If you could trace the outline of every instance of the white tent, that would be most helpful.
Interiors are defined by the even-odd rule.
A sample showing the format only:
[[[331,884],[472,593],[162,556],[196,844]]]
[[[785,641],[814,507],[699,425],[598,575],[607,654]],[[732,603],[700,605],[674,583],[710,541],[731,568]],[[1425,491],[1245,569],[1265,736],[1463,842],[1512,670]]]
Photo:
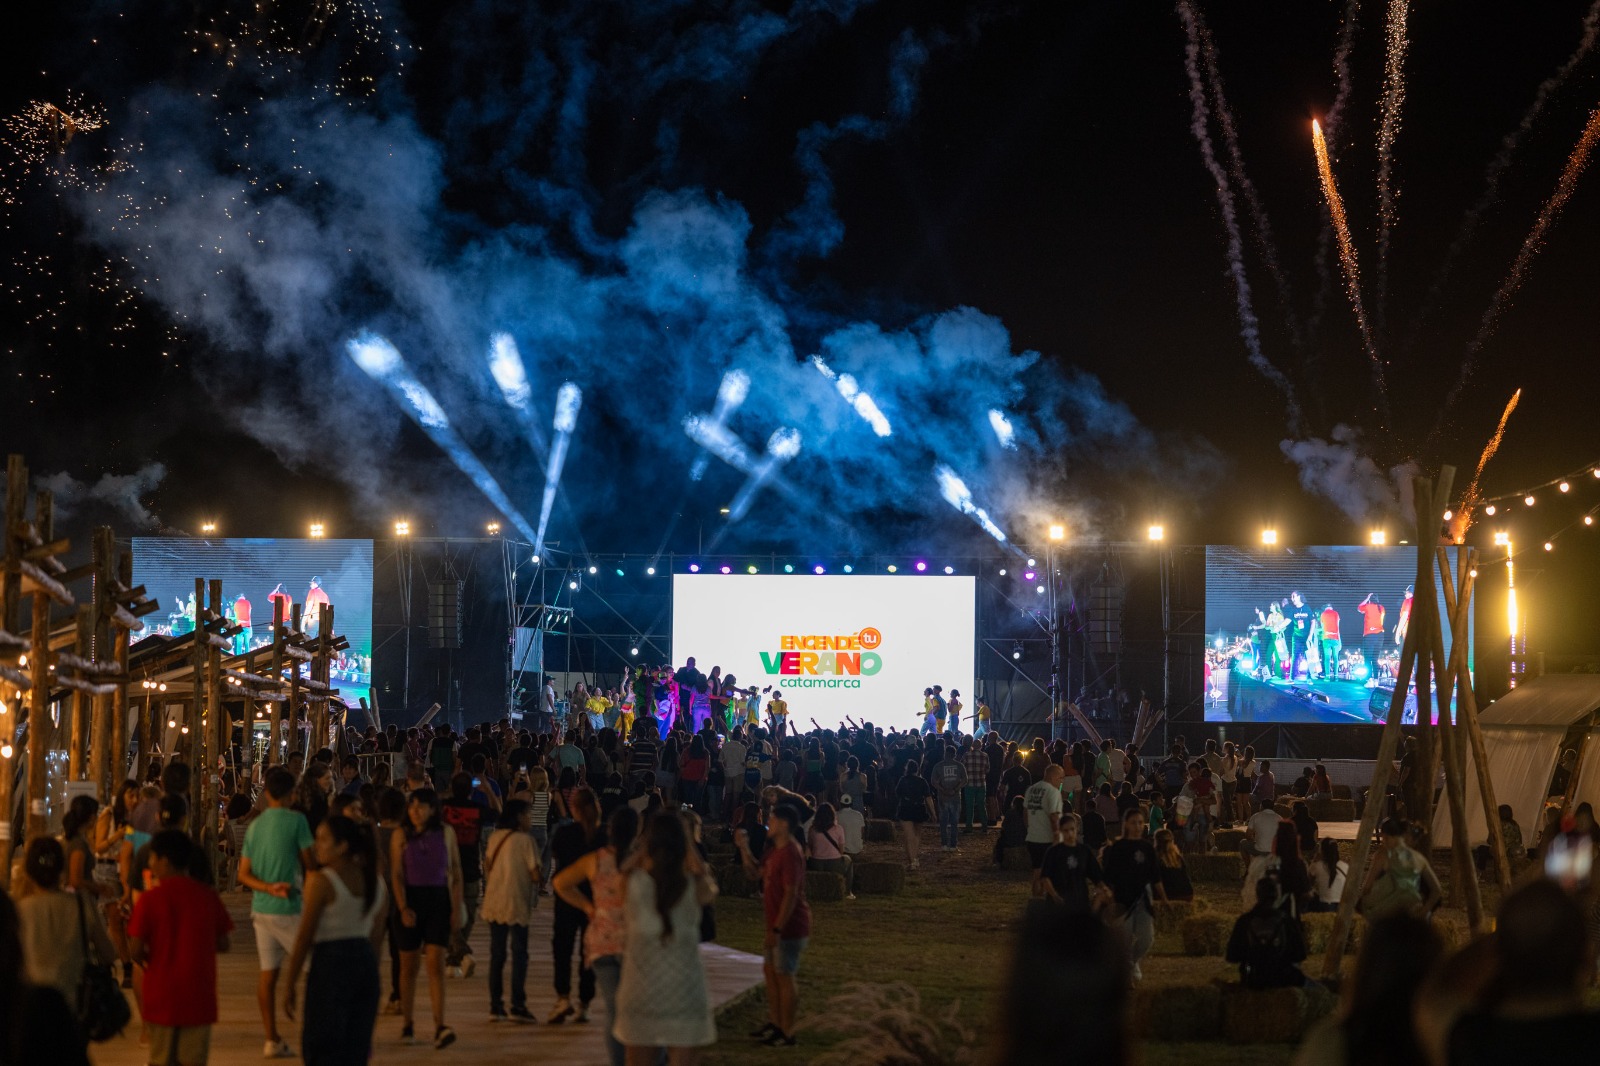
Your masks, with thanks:
[[[1590,739],[1600,737],[1596,714],[1600,709],[1600,675],[1588,674],[1546,675],[1527,681],[1479,713],[1496,801],[1510,806],[1529,846],[1533,846],[1539,830],[1543,806],[1564,738],[1573,727],[1588,724]],[[1473,844],[1485,842],[1487,833],[1475,764],[1469,747],[1467,753],[1466,796],[1467,838]],[[1600,740],[1585,745],[1573,802],[1587,801],[1600,805]],[[1451,839],[1449,809],[1442,796],[1437,806],[1432,839],[1443,842]]]

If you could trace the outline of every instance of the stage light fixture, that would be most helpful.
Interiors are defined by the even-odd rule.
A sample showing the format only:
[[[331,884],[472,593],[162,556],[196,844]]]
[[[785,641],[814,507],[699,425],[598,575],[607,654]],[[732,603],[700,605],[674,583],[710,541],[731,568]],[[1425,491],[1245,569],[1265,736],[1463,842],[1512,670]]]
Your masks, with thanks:
[[[753,575],[758,573],[758,567],[752,564],[747,567],[747,573]]]
[[[636,646],[630,648],[630,655],[636,657],[639,653],[639,648]]]
[[[491,536],[496,536],[500,534],[501,527],[499,522],[489,522],[486,526],[486,532]]]
[[[1560,492],[1565,493],[1570,492],[1570,484],[1566,481],[1559,482],[1558,488]]]
[[[1048,536],[1051,541],[1059,542],[1065,539],[1065,528],[1063,524],[1057,523],[1051,523],[1048,528]]]
[[[1535,503],[1535,497],[1532,495],[1525,496],[1523,501],[1526,506],[1532,507]]]
[[[945,575],[950,575],[954,574],[954,570],[953,566],[947,565],[943,568]]]
[[[853,566],[850,564],[846,564],[842,568],[844,573],[853,573]]]
[[[1036,593],[1040,594],[1044,594],[1046,591],[1046,587],[1043,585],[1038,585],[1036,588]]]
[[[1494,546],[1510,546],[1509,532],[1495,532],[1493,539]]]
[[[1023,653],[1023,648],[1021,642],[1015,642],[1011,653],[1013,660],[1020,660]]]
[[[579,588],[579,584],[577,580],[573,580],[569,582],[569,589],[575,591]]]
[[[211,534],[217,532],[217,524],[212,521],[206,521],[202,523],[201,528],[202,533],[207,534]]]
[[[1597,467],[1592,471],[1593,475],[1596,479],[1600,479],[1600,467]]]
[[[785,564],[783,568],[785,573],[793,573],[794,568],[792,564]]]
[[[1023,576],[1025,580],[1031,582],[1036,579],[1036,571],[1029,569],[1031,570],[1026,571]]]
[[[168,689],[167,683],[163,682],[158,683],[156,687],[158,691],[164,692]]]
[[[889,564],[886,568],[888,573],[892,574],[897,572],[898,568],[895,564]]]
[[[818,575],[821,575],[825,573],[825,566],[818,564],[813,567],[813,572]]]
[[[998,570],[998,576],[1004,577],[1007,576],[1007,569],[1003,567]]]
[[[1147,539],[1153,542],[1158,542],[1164,540],[1164,527],[1160,525],[1150,525],[1147,531]]]
[[[1265,546],[1273,546],[1277,544],[1278,540],[1278,535],[1276,529],[1263,529],[1261,533],[1261,543]]]
[[[647,576],[654,576],[656,573],[656,568],[653,566],[648,566],[646,569]]]
[[[1486,506],[1485,511],[1486,515],[1493,516],[1496,514],[1497,509],[1495,505],[1491,504]]]
[[[1374,546],[1382,546],[1386,544],[1387,540],[1386,531],[1379,529],[1370,530],[1369,539],[1369,543]]]
[[[1036,560],[1030,557],[1027,561],[1027,566],[1031,568],[1036,566]]]
[[[731,573],[731,566],[724,564],[719,568],[719,572],[724,575],[727,575]]]
[[[915,564],[915,569],[920,573],[926,571],[927,565],[925,561],[917,561]]]
[[[730,507],[721,507],[718,512],[722,515],[726,515],[730,514]]]
[[[614,570],[616,576],[621,577],[625,576],[625,573],[623,569],[619,567]]]
[[[531,557],[530,562],[534,565],[539,565],[542,561],[541,556],[536,554]]]
[[[1477,568],[1470,568],[1469,571],[1469,576],[1475,579],[1478,575]]]
[[[174,718],[169,718],[167,725],[168,728],[175,728],[177,723]]]
[[[598,567],[594,565],[590,565],[588,568],[588,574],[595,575],[598,571]]]
[[[693,562],[688,565],[689,572],[694,573],[699,573],[701,568],[699,564]]]
[[[1548,541],[1544,543],[1544,550],[1548,552],[1553,551],[1553,543]]]
[[[322,539],[325,535],[325,525],[321,522],[312,522],[309,528],[309,536],[313,539]]]
[[[7,759],[13,758],[14,750],[11,744],[7,743],[0,745],[0,757]]]
[[[405,520],[399,520],[394,523],[394,532],[397,537],[406,537],[410,535],[411,530],[409,521]]]

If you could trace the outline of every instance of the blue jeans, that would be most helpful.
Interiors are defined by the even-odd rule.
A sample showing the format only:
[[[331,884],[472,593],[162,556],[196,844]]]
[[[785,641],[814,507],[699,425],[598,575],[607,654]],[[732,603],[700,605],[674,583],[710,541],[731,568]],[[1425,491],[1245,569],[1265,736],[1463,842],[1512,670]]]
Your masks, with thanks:
[[[617,993],[620,982],[622,959],[617,955],[608,955],[594,959],[592,966],[598,991],[606,1009],[605,1038],[611,1066],[625,1066],[625,1048],[612,1034],[615,1013]]]
[[[958,847],[959,841],[959,824],[961,808],[961,797],[959,793],[954,796],[939,796],[937,805],[941,845],[950,848]]]
[[[489,926],[490,936],[490,959],[488,979],[491,1013],[499,1013],[504,1009],[503,986],[503,972],[507,959],[508,941],[511,964],[511,1005],[513,1009],[526,1009],[526,978],[528,967],[528,925],[508,925],[490,922]]]

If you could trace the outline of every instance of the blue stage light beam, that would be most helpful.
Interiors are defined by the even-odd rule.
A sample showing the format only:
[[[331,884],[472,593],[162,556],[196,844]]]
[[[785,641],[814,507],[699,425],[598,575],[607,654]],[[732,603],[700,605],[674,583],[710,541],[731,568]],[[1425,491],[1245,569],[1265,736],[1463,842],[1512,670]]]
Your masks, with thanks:
[[[947,465],[937,464],[934,471],[942,497],[957,510],[972,517],[987,533],[1002,544],[1008,544],[1007,536],[975,502],[970,491],[960,477]]]
[[[855,378],[847,373],[837,373],[819,356],[814,355],[811,360],[820,373],[833,382],[838,392],[852,407],[863,420],[867,421],[877,436],[884,439],[892,435],[892,428],[887,418],[878,407],[869,394],[861,390]]]
[[[776,472],[780,467],[798,455],[801,449],[801,436],[798,430],[791,427],[781,427],[772,434],[768,440],[766,453],[751,473],[730,505],[728,518],[730,523],[739,521],[747,514],[758,491]]]
[[[433,441],[478,488],[501,515],[510,520],[530,542],[535,537],[533,528],[518,511],[493,477],[453,429],[446,414],[431,393],[413,375],[398,351],[388,340],[374,333],[363,332],[348,340],[346,349],[353,361],[371,378],[389,389],[409,415]]]
[[[514,339],[502,331],[491,336],[488,362],[491,373],[498,386],[507,405],[515,414],[522,429],[540,460],[546,460],[548,453],[548,443],[535,415],[531,388],[524,363]]]
[[[998,441],[1002,447],[1008,450],[1016,450],[1017,446],[1016,442],[1014,425],[1004,412],[997,409],[989,409],[988,414],[988,419]]]
[[[717,429],[724,429],[727,419],[747,398],[750,386],[750,377],[745,371],[738,369],[726,371],[719,385],[717,401],[708,421]],[[709,465],[709,455],[699,455],[691,467],[690,478],[697,483],[702,479]]]
[[[757,461],[746,445],[736,436],[712,416],[690,415],[684,418],[683,427],[687,436],[699,446],[741,472],[749,475]]]
[[[554,505],[568,448],[582,402],[582,391],[575,383],[565,382],[558,391],[553,426],[555,434],[547,465],[545,486],[538,529],[535,539],[535,554],[542,550],[545,535]]]

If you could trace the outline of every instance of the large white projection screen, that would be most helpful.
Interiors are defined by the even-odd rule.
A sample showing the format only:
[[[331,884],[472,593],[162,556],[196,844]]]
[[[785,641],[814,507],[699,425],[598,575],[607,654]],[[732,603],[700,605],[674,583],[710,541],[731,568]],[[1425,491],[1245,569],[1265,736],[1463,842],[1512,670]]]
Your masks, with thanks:
[[[736,676],[738,687],[779,688],[790,705],[790,726],[801,731],[812,729],[811,718],[824,728],[835,728],[846,716],[887,729],[916,730],[923,721],[923,690],[936,684],[961,692],[966,720],[974,707],[975,645],[975,578],[961,576],[675,574],[673,588],[672,658],[677,666],[694,656],[702,673],[716,666]]]

